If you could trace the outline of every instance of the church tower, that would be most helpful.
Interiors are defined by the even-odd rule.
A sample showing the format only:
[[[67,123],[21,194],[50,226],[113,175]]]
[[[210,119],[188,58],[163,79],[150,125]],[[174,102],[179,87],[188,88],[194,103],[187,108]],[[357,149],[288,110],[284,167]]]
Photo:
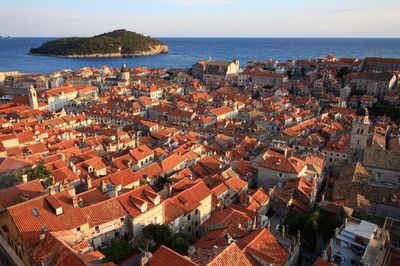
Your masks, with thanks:
[[[127,68],[125,63],[124,63],[121,68],[121,74],[120,72],[121,79],[128,81],[129,81],[130,77],[129,69]]]
[[[39,105],[38,107],[37,93],[35,89],[32,85],[30,85],[29,90],[29,95],[28,93],[30,107],[33,109],[38,109]]]
[[[368,133],[371,125],[370,124],[369,116],[367,108],[363,107],[361,107],[357,110],[356,115],[357,115],[356,119],[352,122],[352,129],[350,143],[350,148],[354,150],[362,150],[366,148],[367,148],[368,137]]]

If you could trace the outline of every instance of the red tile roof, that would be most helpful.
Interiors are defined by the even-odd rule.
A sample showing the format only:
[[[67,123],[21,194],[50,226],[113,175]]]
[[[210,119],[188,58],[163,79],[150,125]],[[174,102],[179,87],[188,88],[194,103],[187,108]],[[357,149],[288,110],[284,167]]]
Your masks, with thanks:
[[[287,250],[280,244],[275,236],[270,232],[268,230],[259,228],[255,230],[252,234],[237,241],[238,246],[242,249],[246,256],[260,259],[265,262],[263,263],[277,265],[285,265],[289,258],[289,254]]]
[[[234,266],[238,265],[243,266],[250,266],[252,265],[245,255],[243,253],[234,242],[229,245],[230,246],[214,248],[209,250],[201,249],[197,250],[195,255],[192,259],[200,265],[214,266]]]
[[[128,186],[128,185],[136,183],[139,184],[140,180],[140,177],[134,173],[130,168],[111,174],[105,177],[109,180],[115,185],[122,185],[122,187]]]
[[[38,179],[31,181],[14,186],[6,189],[0,190],[0,208],[6,208],[15,204],[32,199],[45,194],[45,191]]]
[[[87,207],[82,208],[83,213],[88,221],[90,227],[92,227],[113,221],[114,220],[124,217],[127,213],[123,207],[120,203],[116,198],[111,198],[111,199],[99,202],[100,203],[93,204]]]
[[[149,266],[165,266],[169,265],[190,266],[196,266],[199,265],[193,262],[188,258],[184,256],[183,256],[167,247],[162,245],[157,250],[152,256],[148,262]]]
[[[87,221],[80,207],[72,207],[71,202],[72,202],[71,197],[68,191],[64,191],[52,195],[63,208],[63,213],[57,216],[54,211],[53,208],[46,199],[45,196],[39,197],[26,202],[21,203],[8,208],[7,210],[19,231],[23,239],[28,246],[38,244],[40,235],[46,230],[53,231],[70,230],[81,226],[87,223]]]
[[[129,213],[134,218],[142,214],[142,211],[133,203],[131,199],[134,198],[139,199],[142,201],[147,203],[147,210],[148,210],[156,206],[151,199],[150,195],[145,193],[146,190],[152,193],[156,193],[150,186],[146,184],[136,189],[130,191],[122,195],[117,197],[118,200],[122,205]],[[160,199],[160,204],[162,203],[162,199]]]
[[[30,163],[26,161],[10,157],[6,157],[4,158],[0,158],[0,174],[23,169],[32,168],[33,165]]]

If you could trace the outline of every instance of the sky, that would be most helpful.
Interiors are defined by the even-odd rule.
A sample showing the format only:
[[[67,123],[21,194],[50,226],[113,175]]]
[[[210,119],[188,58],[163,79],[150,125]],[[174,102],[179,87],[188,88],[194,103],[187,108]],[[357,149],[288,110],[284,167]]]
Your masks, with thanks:
[[[400,37],[400,0],[273,0],[135,0],[67,0],[1,0],[0,17],[0,36],[29,37],[53,37],[90,36],[117,29],[125,29],[156,37]]]

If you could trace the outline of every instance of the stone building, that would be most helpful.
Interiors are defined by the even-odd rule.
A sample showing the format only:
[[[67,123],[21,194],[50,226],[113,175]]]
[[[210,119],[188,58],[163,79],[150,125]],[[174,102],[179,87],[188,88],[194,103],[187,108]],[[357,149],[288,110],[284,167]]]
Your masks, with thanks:
[[[357,115],[356,119],[352,122],[352,129],[350,141],[350,148],[356,150],[362,150],[366,148],[368,144],[369,133],[369,129],[371,125],[369,120],[369,116],[368,111],[365,107],[362,107],[357,110],[356,116]]]

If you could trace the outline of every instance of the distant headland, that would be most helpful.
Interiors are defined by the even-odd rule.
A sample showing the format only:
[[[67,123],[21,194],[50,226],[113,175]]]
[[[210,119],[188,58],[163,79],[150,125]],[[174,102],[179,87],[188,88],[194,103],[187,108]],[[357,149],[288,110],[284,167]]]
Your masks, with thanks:
[[[111,32],[105,33],[91,37],[77,37],[63,38],[46,42],[39,47],[30,49],[30,54],[77,58],[85,58],[128,57],[147,56],[168,53],[168,46],[160,41],[156,39],[134,32],[128,31],[124,29],[120,29]]]

